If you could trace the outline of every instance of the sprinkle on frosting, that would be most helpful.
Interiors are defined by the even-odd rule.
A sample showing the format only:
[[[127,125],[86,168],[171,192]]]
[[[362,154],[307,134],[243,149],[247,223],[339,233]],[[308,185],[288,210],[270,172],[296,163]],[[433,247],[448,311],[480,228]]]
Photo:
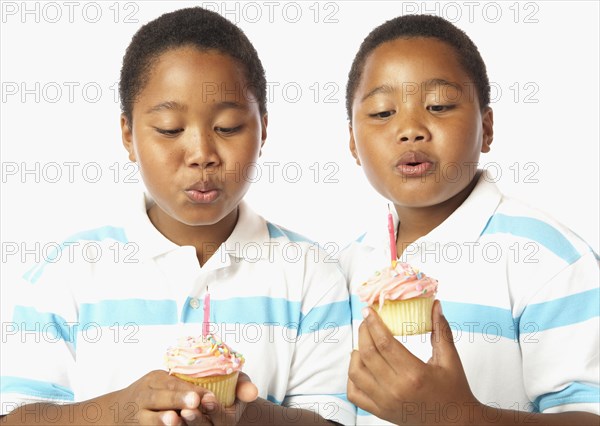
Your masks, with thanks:
[[[362,302],[367,302],[370,306],[378,302],[380,310],[383,306],[385,300],[405,300],[420,297],[435,297],[437,290],[438,282],[406,263],[400,262],[393,262],[392,267],[389,266],[375,273],[374,276],[360,286],[357,290],[357,292]]]
[[[244,357],[239,353],[230,348],[214,335],[210,334],[205,337],[201,336],[197,337],[187,337],[179,339],[177,346],[169,347],[165,356],[165,362],[170,374],[176,373],[183,374],[193,377],[202,377],[231,374],[236,371],[240,371],[245,361]]]

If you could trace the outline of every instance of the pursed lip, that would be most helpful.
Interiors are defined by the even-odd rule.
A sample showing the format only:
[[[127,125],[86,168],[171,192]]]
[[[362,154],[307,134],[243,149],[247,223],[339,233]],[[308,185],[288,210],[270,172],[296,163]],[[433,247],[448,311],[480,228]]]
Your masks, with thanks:
[[[424,153],[420,151],[408,151],[399,158],[396,163],[396,167],[403,165],[413,165],[421,163],[434,163],[434,160]]]
[[[214,182],[210,181],[200,181],[185,189],[184,191],[191,202],[201,204],[206,204],[211,203],[217,200],[220,196],[222,192],[221,188]]]
[[[424,176],[434,170],[435,160],[434,160],[426,154],[421,151],[407,151],[395,162],[395,169],[401,176],[411,178]]]
[[[188,191],[193,190],[191,191],[208,192],[214,190],[220,190],[219,186],[215,183],[211,181],[199,181],[197,182],[191,186],[185,189],[185,191]]]

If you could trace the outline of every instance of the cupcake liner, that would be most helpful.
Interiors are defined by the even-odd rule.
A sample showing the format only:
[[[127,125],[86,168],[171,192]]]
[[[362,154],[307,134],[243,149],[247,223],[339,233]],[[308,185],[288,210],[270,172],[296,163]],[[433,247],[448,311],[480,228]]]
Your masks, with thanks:
[[[226,407],[233,405],[235,398],[235,393],[239,371],[237,371],[227,375],[204,377],[192,377],[176,373],[173,373],[176,377],[204,388],[213,393],[218,401]]]
[[[396,301],[385,300],[382,309],[378,312],[381,318],[395,336],[400,336],[422,334],[432,331],[432,310],[434,299],[433,297],[421,297],[406,300]]]

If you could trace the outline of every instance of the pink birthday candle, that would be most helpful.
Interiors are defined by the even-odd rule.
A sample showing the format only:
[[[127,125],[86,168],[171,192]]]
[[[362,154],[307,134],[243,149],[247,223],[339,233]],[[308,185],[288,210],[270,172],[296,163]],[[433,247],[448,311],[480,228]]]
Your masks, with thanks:
[[[203,337],[207,337],[209,333],[209,328],[210,306],[210,295],[207,290],[207,293],[205,294],[204,303],[203,310],[204,308],[204,313],[202,329],[202,333]]]
[[[393,218],[389,204],[388,205],[388,228],[390,245],[391,259],[393,265],[397,259],[396,239]]]

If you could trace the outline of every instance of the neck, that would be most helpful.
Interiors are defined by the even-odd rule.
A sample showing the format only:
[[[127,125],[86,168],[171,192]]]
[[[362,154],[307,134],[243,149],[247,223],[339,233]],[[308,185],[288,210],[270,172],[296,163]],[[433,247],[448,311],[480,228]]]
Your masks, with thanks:
[[[195,247],[198,260],[202,267],[220,246],[231,234],[237,222],[239,207],[234,209],[218,222],[216,224],[195,226],[188,225],[180,222],[165,213],[155,204],[148,211],[148,215],[153,225],[167,238],[171,241],[180,246],[191,246]]]
[[[478,172],[467,187],[454,196],[442,203],[431,206],[417,208],[397,205],[395,206],[400,222],[398,229],[396,244],[398,253],[403,253],[407,246],[430,232],[446,220],[468,197],[479,180],[480,172]]]

